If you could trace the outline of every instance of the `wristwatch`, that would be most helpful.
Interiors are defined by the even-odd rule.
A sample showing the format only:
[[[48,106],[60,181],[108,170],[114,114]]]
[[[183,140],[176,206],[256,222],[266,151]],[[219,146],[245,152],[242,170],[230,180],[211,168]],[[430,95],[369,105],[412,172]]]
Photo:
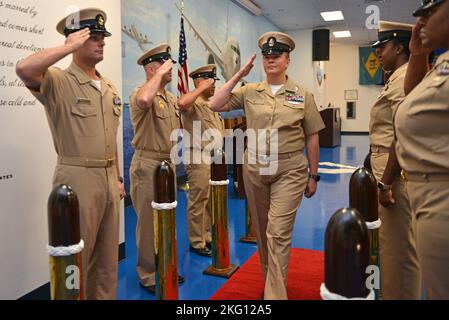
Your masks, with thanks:
[[[311,178],[317,182],[321,181],[320,180],[320,176],[316,174],[309,174],[309,178]]]
[[[391,185],[387,185],[381,182],[378,182],[377,186],[380,191],[383,192],[387,192],[391,190],[392,188],[392,186]]]

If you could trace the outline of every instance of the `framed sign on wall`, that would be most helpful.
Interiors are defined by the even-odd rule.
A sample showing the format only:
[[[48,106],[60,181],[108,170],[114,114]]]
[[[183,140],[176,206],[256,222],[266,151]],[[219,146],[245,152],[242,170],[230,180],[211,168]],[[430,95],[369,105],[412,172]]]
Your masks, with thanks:
[[[358,100],[358,90],[354,90],[356,89],[352,90],[345,90],[345,100]]]

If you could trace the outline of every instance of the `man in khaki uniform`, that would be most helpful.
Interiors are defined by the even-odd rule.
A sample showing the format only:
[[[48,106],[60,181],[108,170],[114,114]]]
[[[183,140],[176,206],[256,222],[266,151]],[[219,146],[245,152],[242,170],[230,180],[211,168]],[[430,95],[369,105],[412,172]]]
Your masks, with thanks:
[[[417,224],[416,233],[417,252],[422,273],[422,277],[427,299],[449,299],[449,196],[449,52],[442,54],[438,59],[434,67],[422,79],[415,79],[422,69],[419,65],[426,65],[429,51],[439,48],[449,49],[448,39],[449,35],[449,0],[428,0],[413,14],[418,17],[411,44],[412,52],[408,68],[414,67],[407,72],[405,83],[416,83],[421,80],[407,96],[398,108],[394,118],[396,141],[395,153],[398,162],[382,179],[383,183],[390,184],[399,164],[406,182],[406,187],[413,213],[416,215]]]
[[[208,140],[198,139],[202,137],[206,138],[207,132],[213,132],[214,139],[213,144],[217,145],[221,148],[223,141],[223,122],[218,113],[213,112],[208,105],[209,98],[212,97],[215,91],[215,81],[219,80],[216,76],[216,66],[212,64],[201,67],[191,72],[189,76],[194,80],[195,90],[182,96],[179,100],[178,105],[182,113],[184,127],[190,135],[190,146],[188,146],[190,155],[186,168],[189,184],[187,219],[188,237],[191,251],[202,256],[211,257],[211,214],[209,204],[209,194],[210,166],[209,162],[204,162],[202,156],[204,149],[208,144]],[[206,153],[213,150],[213,148],[207,148]]]
[[[246,156],[253,157],[257,156],[258,160],[255,164],[245,162],[243,170],[245,187],[255,230],[265,284],[264,299],[287,299],[286,278],[288,269],[294,221],[303,193],[307,197],[313,196],[317,189],[319,150],[318,132],[325,127],[318,111],[312,94],[289,79],[285,72],[290,62],[289,53],[296,47],[293,39],[284,33],[276,32],[268,32],[261,36],[258,43],[262,51],[266,80],[260,83],[248,84],[232,91],[240,79],[248,74],[253,66],[255,54],[235,76],[216,92],[210,103],[212,110],[219,111],[229,109],[244,108],[247,120],[248,131],[262,129],[269,133],[265,140],[256,132],[259,142],[255,149],[248,136],[248,147]],[[268,166],[278,167],[267,174],[262,175],[262,170]],[[304,149],[307,143],[308,159],[304,156]],[[278,140],[270,138],[276,135],[277,130]],[[276,142],[278,150],[276,154]],[[267,153],[263,152],[266,147]]]
[[[408,300],[412,299],[416,300],[421,298],[420,272],[415,243],[415,218],[412,214],[404,180],[397,176],[391,187],[380,182],[388,161],[389,149],[393,141],[393,115],[399,105],[405,97],[404,88],[404,80],[408,65],[409,51],[409,43],[412,29],[412,25],[384,21],[380,21],[379,26],[378,41],[373,45],[385,71],[389,73],[390,77],[371,110],[370,133],[371,164],[373,172],[379,184],[380,193],[392,191],[395,202],[388,207],[379,205],[379,216],[382,222],[380,229],[380,259],[382,300]]]
[[[170,154],[177,141],[171,141],[170,136],[173,131],[177,131],[180,127],[180,117],[176,98],[164,88],[172,79],[172,66],[174,62],[171,58],[171,50],[168,44],[163,43],[158,45],[146,52],[138,59],[137,63],[143,66],[146,74],[146,83],[137,87],[130,93],[130,105],[131,119],[135,134],[131,144],[135,149],[130,168],[130,191],[132,202],[138,217],[136,231],[136,238],[138,250],[137,271],[141,286],[153,294],[155,293],[155,267],[153,211],[151,204],[154,199],[153,185],[155,171],[162,161],[170,161]],[[181,275],[179,281],[183,282]]]
[[[57,31],[67,37],[64,45],[43,50],[26,58],[17,65],[17,73],[36,98],[44,105],[58,159],[53,179],[53,187],[63,184],[70,185],[77,194],[79,200],[81,236],[85,244],[82,256],[86,294],[86,299],[115,299],[117,286],[119,211],[120,200],[124,195],[123,183],[119,181],[116,138],[121,112],[121,101],[116,88],[95,69],[96,64],[103,60],[104,38],[112,35],[105,29],[106,14],[100,9],[90,8],[81,10],[75,15],[71,15],[61,20],[57,26]],[[73,61],[69,68],[63,70],[50,66],[72,53]],[[80,22],[71,18],[79,14]]]

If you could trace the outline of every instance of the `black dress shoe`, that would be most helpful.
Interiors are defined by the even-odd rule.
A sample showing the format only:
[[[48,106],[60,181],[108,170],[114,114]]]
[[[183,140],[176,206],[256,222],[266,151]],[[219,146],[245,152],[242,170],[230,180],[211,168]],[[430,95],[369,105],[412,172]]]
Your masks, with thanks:
[[[139,282],[140,286],[148,292],[153,295],[155,295],[155,290],[156,286],[155,285],[145,286]]]
[[[213,256],[211,250],[207,247],[199,248],[195,248],[191,246],[190,247],[190,251],[202,256],[209,257]]]

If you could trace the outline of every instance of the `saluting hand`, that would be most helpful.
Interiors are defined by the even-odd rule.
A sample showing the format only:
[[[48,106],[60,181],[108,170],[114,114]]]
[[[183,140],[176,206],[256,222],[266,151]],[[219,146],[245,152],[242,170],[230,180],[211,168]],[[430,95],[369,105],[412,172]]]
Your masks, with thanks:
[[[85,28],[76,32],[72,33],[66,38],[65,45],[70,46],[72,47],[73,51],[75,51],[85,43],[90,37],[90,30],[89,28]]]
[[[413,27],[412,32],[409,48],[411,55],[423,55],[428,54],[432,51],[423,46],[422,41],[420,36],[421,30],[423,26],[421,22],[418,19],[417,22],[415,26]]]
[[[156,73],[161,76],[163,76],[172,72],[172,69],[173,63],[171,59],[169,59],[163,63],[157,70]]]
[[[246,64],[239,72],[240,79],[248,75],[254,66],[254,60],[256,59],[256,55],[254,52],[253,54]]]
[[[213,87],[215,83],[215,80],[210,78],[204,80],[199,84],[199,88],[201,91],[205,91]]]

